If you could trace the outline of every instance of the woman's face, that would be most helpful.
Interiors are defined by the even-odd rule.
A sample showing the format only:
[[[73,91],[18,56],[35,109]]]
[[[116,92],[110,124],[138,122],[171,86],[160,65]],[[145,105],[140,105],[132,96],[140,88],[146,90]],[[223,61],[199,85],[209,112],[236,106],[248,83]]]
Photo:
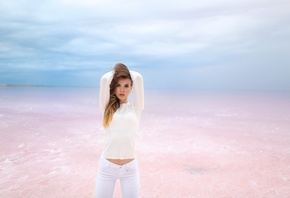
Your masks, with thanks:
[[[130,93],[132,89],[131,82],[131,80],[127,78],[125,79],[119,79],[115,89],[115,94],[120,101],[120,103],[125,103],[129,102],[127,100]]]

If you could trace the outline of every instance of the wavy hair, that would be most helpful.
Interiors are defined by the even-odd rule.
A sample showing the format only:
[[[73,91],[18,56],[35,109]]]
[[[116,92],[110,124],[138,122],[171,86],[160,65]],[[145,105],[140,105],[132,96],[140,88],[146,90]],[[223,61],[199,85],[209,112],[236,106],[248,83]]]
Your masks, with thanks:
[[[114,75],[110,85],[110,96],[108,104],[106,106],[103,119],[103,126],[106,127],[108,126],[112,119],[114,114],[120,106],[120,101],[115,94],[115,90],[117,86],[119,79],[130,79],[131,81],[131,86],[133,86],[133,81],[130,74],[129,70],[126,65],[125,65],[122,63],[117,63],[114,67]]]

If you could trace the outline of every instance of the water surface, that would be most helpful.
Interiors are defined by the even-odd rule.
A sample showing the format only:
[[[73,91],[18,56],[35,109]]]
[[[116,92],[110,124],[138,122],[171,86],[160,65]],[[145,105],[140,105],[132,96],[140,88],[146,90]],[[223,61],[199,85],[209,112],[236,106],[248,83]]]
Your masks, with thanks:
[[[160,197],[173,198],[181,198],[190,197],[199,198],[254,197],[285,198],[290,196],[290,94],[285,92],[198,92],[189,94],[157,92],[146,90],[145,109],[142,116],[137,152],[140,164],[141,184],[141,197],[148,198]],[[98,160],[102,150],[102,135],[101,118],[98,106],[98,88],[52,88],[43,87],[25,88],[7,87],[0,90],[0,197],[18,198],[23,197],[35,198],[42,197],[71,198],[94,197],[95,180],[97,172]],[[115,197],[120,197],[120,188],[117,182]]]

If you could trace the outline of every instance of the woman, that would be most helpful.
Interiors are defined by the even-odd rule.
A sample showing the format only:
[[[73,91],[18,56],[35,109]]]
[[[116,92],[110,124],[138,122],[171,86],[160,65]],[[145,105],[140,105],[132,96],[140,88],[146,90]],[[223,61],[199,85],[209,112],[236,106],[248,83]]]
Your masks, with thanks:
[[[97,176],[97,181],[96,194],[97,198],[112,198],[116,180],[120,179],[123,198],[135,198],[139,197],[140,186],[140,182],[138,164],[136,157],[135,146],[135,139],[137,135],[139,126],[140,116],[144,106],[144,96],[143,79],[141,75],[137,72],[129,70],[124,64],[118,63],[111,72],[104,74],[101,79],[100,90],[100,109],[103,115],[103,124],[105,131],[106,140],[106,145],[99,162],[99,166]],[[128,97],[131,92],[134,86],[135,98],[134,104],[128,103]]]

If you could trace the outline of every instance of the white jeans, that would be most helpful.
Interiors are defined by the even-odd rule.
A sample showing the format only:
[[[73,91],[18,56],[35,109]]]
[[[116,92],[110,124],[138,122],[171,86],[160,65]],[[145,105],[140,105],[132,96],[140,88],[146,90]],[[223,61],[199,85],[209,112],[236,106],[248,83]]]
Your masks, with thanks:
[[[122,198],[138,198],[140,189],[140,181],[138,163],[137,159],[134,160],[124,165],[117,165],[109,161],[102,156],[99,161],[97,176],[96,185],[96,198],[112,198],[115,186],[116,180],[120,179],[121,186],[122,192]]]

